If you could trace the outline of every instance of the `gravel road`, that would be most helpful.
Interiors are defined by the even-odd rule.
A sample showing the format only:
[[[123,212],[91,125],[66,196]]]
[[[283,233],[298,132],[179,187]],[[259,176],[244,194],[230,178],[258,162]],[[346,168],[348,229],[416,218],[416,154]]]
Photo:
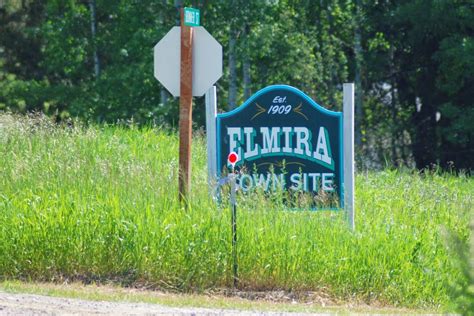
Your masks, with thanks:
[[[199,308],[186,307],[182,308],[165,306],[156,304],[116,302],[92,301],[77,299],[61,298],[29,294],[16,294],[0,292],[0,315],[309,315],[311,314],[247,311],[221,309]],[[330,315],[328,314],[316,314],[319,315]]]

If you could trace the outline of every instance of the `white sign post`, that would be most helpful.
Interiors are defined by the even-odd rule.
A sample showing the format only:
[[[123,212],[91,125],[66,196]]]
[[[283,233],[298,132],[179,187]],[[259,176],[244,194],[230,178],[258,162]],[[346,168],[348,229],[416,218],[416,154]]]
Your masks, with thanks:
[[[343,83],[343,123],[344,163],[344,207],[347,214],[349,224],[351,229],[355,231],[355,200],[354,196],[355,194],[354,190],[355,186],[354,181],[354,83]]]
[[[217,102],[216,87],[212,86],[205,94],[206,111],[206,131],[207,143],[208,175],[208,183],[209,189],[212,195],[214,195],[214,190],[212,190],[216,183],[217,178],[216,145],[216,124],[217,106]]]

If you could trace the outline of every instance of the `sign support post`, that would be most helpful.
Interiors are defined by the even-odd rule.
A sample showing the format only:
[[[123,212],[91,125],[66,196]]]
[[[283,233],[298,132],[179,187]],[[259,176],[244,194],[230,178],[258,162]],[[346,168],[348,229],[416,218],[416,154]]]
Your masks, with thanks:
[[[214,191],[212,188],[215,186],[217,173],[216,166],[217,165],[216,158],[216,126],[217,104],[216,87],[212,86],[205,94],[206,112],[206,130],[207,144],[208,178],[208,183],[209,189],[212,195],[214,195]]]
[[[355,231],[355,224],[354,217],[355,219],[354,178],[354,83],[343,83],[343,121],[344,165],[344,206],[347,216],[350,228]]]
[[[233,266],[233,283],[234,287],[237,287],[238,281],[238,273],[237,250],[237,220],[236,215],[237,217],[236,208],[236,176],[234,172],[234,166],[233,168],[231,178],[231,193],[230,197],[232,208],[231,220],[232,222],[232,244]]]
[[[187,201],[191,180],[191,153],[192,131],[192,59],[193,53],[192,49],[193,35],[193,31],[192,27],[186,26],[184,22],[184,10],[182,7],[181,12],[181,40],[180,44],[181,48],[180,71],[180,98],[179,121],[179,197],[180,201]]]
[[[231,212],[232,234],[232,246],[233,268],[233,284],[235,289],[238,284],[238,272],[237,249],[237,231],[236,194],[237,187],[236,182],[235,165],[239,158],[236,152],[231,152],[228,156],[228,162],[232,167],[232,172],[229,176],[230,184],[231,184],[230,189],[231,189],[230,196],[230,200],[232,209]]]
[[[174,0],[180,16],[179,26],[173,27],[154,47],[154,76],[174,97],[180,97],[179,116],[179,170],[178,175],[179,201],[187,203],[191,184],[191,153],[192,131],[192,96],[202,96],[222,75],[222,47],[200,24],[200,10],[193,8],[182,8],[183,0]],[[215,102],[215,91],[214,93],[214,104]]]

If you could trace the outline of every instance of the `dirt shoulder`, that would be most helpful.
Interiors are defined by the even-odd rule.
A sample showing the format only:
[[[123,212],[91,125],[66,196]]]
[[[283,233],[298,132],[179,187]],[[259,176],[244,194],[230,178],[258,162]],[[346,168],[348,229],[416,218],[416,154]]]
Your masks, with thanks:
[[[240,296],[231,296],[219,294],[207,294],[201,295],[168,293],[140,289],[124,288],[116,286],[72,284],[26,283],[15,281],[0,282],[0,315],[144,315],[157,315],[162,314],[171,315],[304,315],[357,314],[433,314],[441,311],[400,309],[356,304],[348,304],[327,306],[324,301],[309,301],[303,302],[290,299],[286,302],[278,299],[258,298],[247,298]]]
[[[226,309],[218,309],[187,307],[171,307],[158,304],[96,301],[77,299],[52,297],[41,295],[10,293],[0,292],[0,314],[13,315],[160,315],[223,315],[262,315],[262,312],[252,311],[245,311]],[[276,315],[288,314],[291,315],[309,315],[305,313],[295,313],[265,312],[265,314]]]

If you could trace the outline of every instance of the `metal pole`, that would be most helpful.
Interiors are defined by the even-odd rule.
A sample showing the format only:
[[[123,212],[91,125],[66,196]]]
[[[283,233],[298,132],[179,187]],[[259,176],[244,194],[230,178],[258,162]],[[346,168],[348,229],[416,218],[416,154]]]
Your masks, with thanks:
[[[354,83],[343,83],[343,122],[344,164],[344,206],[348,219],[349,225],[352,230],[355,230],[355,203],[354,162]]]
[[[216,190],[213,189],[216,182],[217,171],[216,158],[216,122],[217,106],[216,87],[212,86],[206,93],[205,97],[206,109],[206,126],[207,148],[208,174],[208,181],[209,191],[214,197]]]
[[[193,28],[184,25],[184,9],[181,7],[181,50],[180,73],[180,98],[179,121],[179,199],[186,202],[190,190],[191,176],[191,153],[192,131],[192,54]]]
[[[234,168],[232,168],[231,181],[231,193],[230,198],[232,210],[232,214],[231,218],[232,224],[232,245],[233,267],[233,284],[236,288],[238,284],[238,273],[237,250],[237,232],[236,215],[237,217],[236,210],[236,176],[234,172]]]

